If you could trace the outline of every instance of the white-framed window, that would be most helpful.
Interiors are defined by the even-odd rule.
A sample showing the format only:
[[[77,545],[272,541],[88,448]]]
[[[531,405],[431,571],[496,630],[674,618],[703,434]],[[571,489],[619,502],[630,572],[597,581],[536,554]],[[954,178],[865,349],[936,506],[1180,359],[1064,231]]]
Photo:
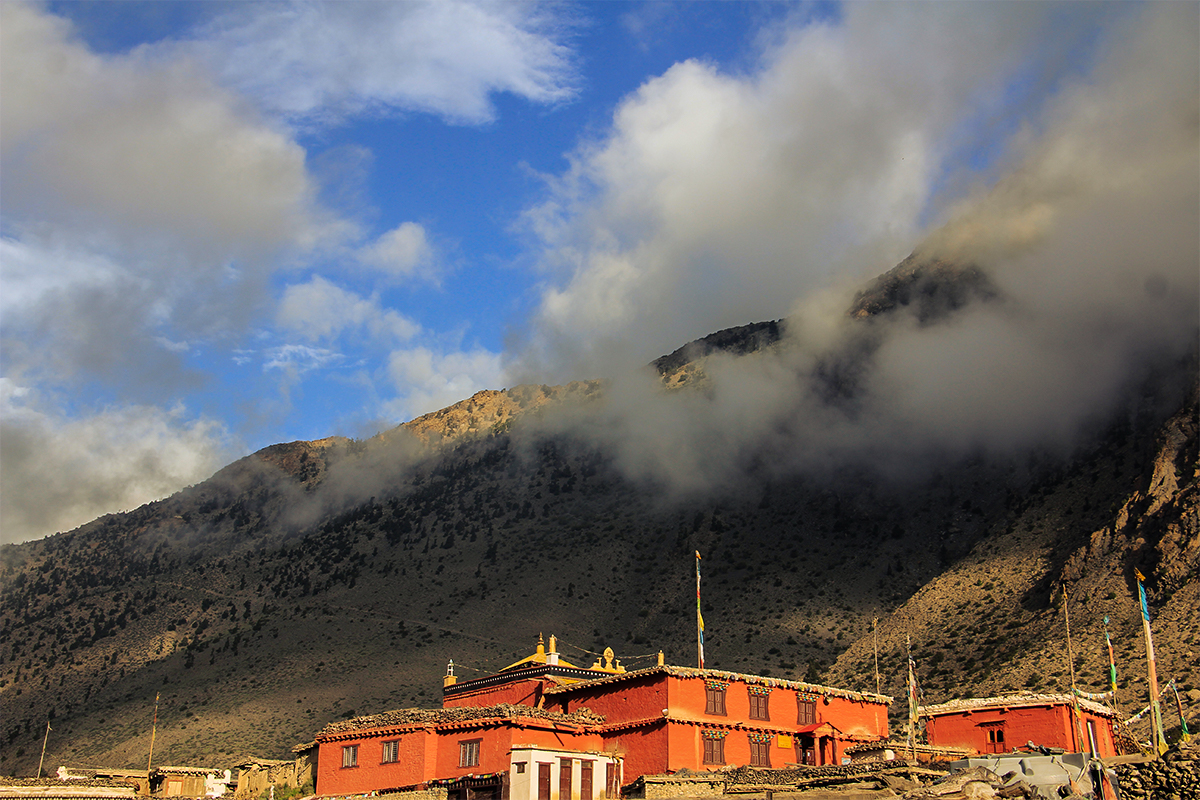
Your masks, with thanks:
[[[479,762],[479,750],[481,740],[475,739],[460,742],[460,756],[459,767],[471,767],[478,766]]]
[[[382,754],[381,763],[393,763],[398,761],[398,740],[386,741],[382,743]]]
[[[353,745],[347,745],[342,747],[342,768],[358,767],[358,751],[359,745],[355,744]]]

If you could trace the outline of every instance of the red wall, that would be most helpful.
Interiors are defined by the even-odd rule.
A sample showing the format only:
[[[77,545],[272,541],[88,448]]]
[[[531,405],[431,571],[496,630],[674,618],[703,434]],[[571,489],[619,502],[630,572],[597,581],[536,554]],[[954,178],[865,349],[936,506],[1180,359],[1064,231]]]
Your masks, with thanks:
[[[929,744],[935,746],[968,747],[982,753],[988,752],[988,729],[1002,723],[1005,742],[1005,753],[1016,747],[1024,747],[1029,740],[1038,745],[1063,748],[1071,752],[1088,751],[1087,721],[1093,721],[1096,733],[1098,755],[1104,757],[1117,755],[1113,740],[1111,720],[1082,709],[1084,741],[1078,742],[1069,706],[1055,705],[974,710],[969,713],[956,712],[930,717],[927,722],[927,733]]]
[[[542,682],[534,678],[508,683],[504,683],[467,692],[454,694],[443,698],[443,707],[480,707],[501,704],[508,704],[536,706],[542,690]]]
[[[420,784],[431,780],[508,771],[511,760],[510,750],[514,744],[531,744],[550,749],[603,750],[603,739],[597,733],[580,733],[545,725],[541,720],[519,720],[520,728],[498,720],[489,725],[435,727],[410,729],[398,732],[394,729],[369,729],[355,732],[351,737],[319,742],[317,789],[323,795],[360,793]],[[479,764],[468,767],[459,767],[460,742],[480,739]],[[399,740],[399,761],[381,764],[383,741]],[[342,768],[342,747],[359,744],[358,767]]]
[[[663,719],[663,709],[669,709],[670,722],[605,734],[611,745],[626,756],[625,775],[626,782],[645,774],[660,774],[684,768],[704,771],[702,743],[698,731],[706,722],[718,727],[739,724],[747,728],[791,732],[797,730],[797,690],[773,686],[769,699],[769,721],[751,720],[748,684],[739,680],[730,681],[725,693],[726,715],[706,714],[706,685],[702,677],[676,676],[661,672],[631,679],[611,681],[597,685],[572,687],[569,691],[550,695],[550,702],[567,712],[585,707],[605,716],[606,725]],[[887,738],[887,705],[832,696],[816,700],[816,722],[830,722],[846,739],[835,741],[829,763],[840,763],[844,748],[857,741]],[[742,765],[750,762],[750,745],[745,731],[731,731],[725,740],[725,764]],[[794,748],[780,748],[773,741],[770,752],[771,765],[779,766],[796,761]]]

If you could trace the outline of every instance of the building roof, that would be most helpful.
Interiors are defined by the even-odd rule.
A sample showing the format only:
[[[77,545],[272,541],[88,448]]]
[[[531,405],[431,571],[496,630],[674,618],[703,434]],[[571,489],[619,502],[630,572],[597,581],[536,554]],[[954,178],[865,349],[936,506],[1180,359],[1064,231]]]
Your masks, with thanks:
[[[736,681],[775,688],[783,688],[825,696],[839,697],[855,701],[891,704],[893,697],[872,693],[855,691],[797,681],[718,670],[663,665],[598,678],[582,682],[545,689],[545,695],[563,694],[617,682],[663,674],[675,677],[712,679],[724,681]]]
[[[939,704],[919,707],[918,712],[920,716],[927,717],[987,710],[1027,707],[1069,705],[1072,701],[1071,695],[1061,694],[1018,693],[995,697],[958,699]],[[1076,698],[1081,708],[1102,716],[1115,718],[1119,715],[1115,710],[1094,701],[1083,698]]]
[[[410,725],[436,725],[489,720],[537,719],[577,725],[584,724],[591,725],[603,723],[604,717],[584,708],[567,714],[524,705],[500,704],[495,706],[473,707],[468,706],[433,709],[407,708],[352,718],[327,724],[318,735],[317,740],[339,734],[362,730]]]

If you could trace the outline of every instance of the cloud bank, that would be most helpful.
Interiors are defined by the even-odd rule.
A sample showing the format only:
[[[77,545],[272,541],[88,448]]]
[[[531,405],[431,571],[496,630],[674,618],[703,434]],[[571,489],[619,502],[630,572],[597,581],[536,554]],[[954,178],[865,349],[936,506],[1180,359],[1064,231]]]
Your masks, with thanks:
[[[925,464],[982,453],[1063,452],[1109,415],[1155,369],[1170,371],[1196,350],[1200,327],[1200,56],[1197,7],[1173,3],[1121,8],[1070,75],[1035,105],[1024,107],[993,178],[944,210],[922,208],[943,176],[938,159],[973,92],[1020,64],[989,44],[997,28],[1024,28],[1035,39],[1049,22],[1038,5],[930,6],[850,4],[842,27],[813,26],[788,38],[762,73],[747,79],[719,75],[705,64],[681,64],[623,105],[609,138],[581,151],[554,204],[532,211],[547,241],[546,262],[566,276],[542,295],[533,358],[546,364],[639,364],[720,326],[790,315],[791,342],[779,356],[709,359],[706,390],[665,395],[647,371],[619,371],[603,414],[576,429],[611,450],[628,474],[683,492],[710,492],[748,477],[800,470],[818,476],[852,465],[896,477]],[[997,294],[932,324],[904,312],[870,322],[848,318],[851,294],[838,288],[837,270],[886,257],[881,272],[914,247],[922,258],[984,269]]]

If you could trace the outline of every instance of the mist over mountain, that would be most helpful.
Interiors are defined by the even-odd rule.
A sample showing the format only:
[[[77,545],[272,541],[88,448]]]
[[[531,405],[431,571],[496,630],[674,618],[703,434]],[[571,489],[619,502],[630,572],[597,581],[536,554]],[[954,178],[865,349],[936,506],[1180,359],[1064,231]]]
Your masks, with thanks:
[[[694,651],[692,551],[703,552],[707,663],[715,668],[827,681],[874,690],[872,621],[878,620],[883,692],[902,693],[900,639],[912,632],[928,701],[1025,687],[1064,688],[1061,640],[1062,586],[1073,588],[1081,673],[1091,689],[1103,689],[1097,624],[1108,613],[1120,648],[1127,708],[1135,704],[1138,615],[1129,590],[1134,566],[1148,575],[1160,637],[1160,673],[1196,687],[1198,527],[1195,338],[1158,339],[1154,350],[1081,408],[1045,407],[1054,436],[1022,406],[919,410],[910,391],[881,381],[885,354],[901,340],[963,331],[974,318],[1009,315],[1015,302],[992,273],[914,256],[860,291],[822,338],[802,317],[754,324],[708,336],[626,378],[484,392],[365,441],[336,438],[276,445],[227,466],[207,481],[125,514],[108,515],[74,531],[3,549],[0,637],[4,771],[30,772],[47,718],[53,723],[47,762],[140,765],[147,755],[153,698],[162,694],[155,757],[173,762],[225,764],[245,753],[277,758],[332,719],[404,706],[434,705],[447,660],[466,674],[496,670],[550,632],[579,660],[610,645],[629,668],[647,663],[661,647],[673,663],[689,663]],[[970,372],[957,391],[971,391],[988,373]],[[998,417],[1007,429],[985,437],[979,434]],[[1084,397],[1086,387],[1065,387],[1060,397]]]

